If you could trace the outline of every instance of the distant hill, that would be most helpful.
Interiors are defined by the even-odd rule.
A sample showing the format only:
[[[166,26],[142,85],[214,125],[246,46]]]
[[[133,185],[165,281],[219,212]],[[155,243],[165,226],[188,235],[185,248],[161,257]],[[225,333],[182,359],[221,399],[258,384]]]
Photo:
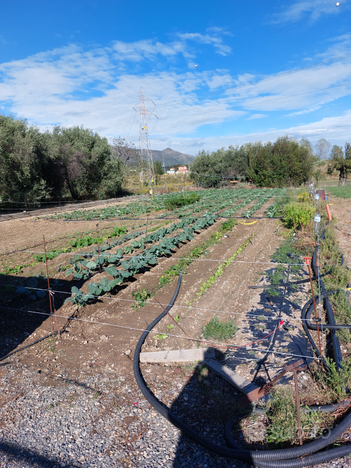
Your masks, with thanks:
[[[152,150],[153,161],[160,161],[163,166],[163,160],[165,166],[181,165],[186,164],[191,164],[195,158],[194,156],[187,154],[182,153],[175,151],[170,148],[167,148],[161,151],[157,150]]]

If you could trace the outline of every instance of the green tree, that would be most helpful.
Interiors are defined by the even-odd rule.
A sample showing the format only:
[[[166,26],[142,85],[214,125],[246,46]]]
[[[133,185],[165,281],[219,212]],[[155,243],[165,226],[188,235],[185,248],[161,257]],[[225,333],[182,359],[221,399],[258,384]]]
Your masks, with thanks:
[[[160,161],[154,161],[153,165],[154,175],[155,173],[155,178],[156,186],[159,182],[159,179],[161,175],[163,175],[165,172]]]
[[[153,165],[154,169],[154,173],[157,175],[163,175],[165,172],[160,161],[154,161]]]
[[[191,166],[190,178],[198,185],[205,188],[217,187],[222,180],[221,167],[221,156],[217,154],[211,154],[203,150],[198,153],[198,154]]]
[[[346,142],[345,145],[345,151],[343,152],[342,146],[334,145],[331,151],[327,172],[330,175],[335,170],[339,171],[339,184],[344,185],[348,177],[348,173],[351,169],[351,147],[350,143]]]
[[[249,154],[249,167],[247,173],[249,178],[257,185],[262,187],[265,186],[269,187],[276,186],[280,187],[287,186],[298,186],[306,182],[311,178],[315,161],[311,146],[308,140],[304,139],[299,142],[286,136],[278,138],[274,144],[269,142],[264,145],[260,143],[253,145]]]
[[[96,133],[78,126],[69,128],[65,128],[58,126],[53,129],[52,140],[50,150],[50,157],[57,169],[57,173],[61,179],[64,186],[67,187],[73,199],[92,198],[99,198],[105,196],[115,196],[121,188],[123,178],[122,169],[123,163],[119,157],[111,158],[111,149],[106,138],[102,138]]]
[[[46,183],[43,171],[46,165],[45,136],[41,135],[37,128],[27,126],[27,121],[23,119],[16,119],[12,116],[8,116],[0,115],[0,195],[5,202],[9,200],[13,201],[24,202],[29,206],[33,206],[37,205],[40,199],[44,198],[50,194],[50,189]]]

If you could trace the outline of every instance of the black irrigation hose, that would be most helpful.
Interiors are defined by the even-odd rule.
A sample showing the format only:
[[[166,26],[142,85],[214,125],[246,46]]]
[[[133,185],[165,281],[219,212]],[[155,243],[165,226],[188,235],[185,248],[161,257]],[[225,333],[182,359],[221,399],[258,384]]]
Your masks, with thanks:
[[[317,330],[316,319],[315,321],[312,317],[311,319],[313,312],[314,314],[314,308],[315,307],[310,304],[312,300],[309,301],[310,306],[307,311],[306,311],[304,316],[302,316],[302,320],[304,320],[307,325],[309,329],[316,330]],[[327,323],[320,323],[318,319],[319,326],[321,330],[326,329],[336,330],[341,329],[351,329],[351,324],[341,324],[331,325]],[[335,293],[337,291],[327,291],[322,297],[324,298],[331,295]],[[315,294],[315,300],[316,306],[319,305],[319,296]]]
[[[14,351],[9,353],[6,355],[0,358],[0,361],[2,361],[14,354],[16,354],[16,353],[26,349],[46,339],[57,334],[58,332],[57,330],[29,344]]]
[[[304,306],[301,313],[302,323],[303,328],[309,341],[310,341],[311,345],[317,356],[317,357],[322,359],[323,363],[323,364],[326,368],[327,365],[323,357],[321,356],[318,348],[314,341],[312,336],[307,325],[306,320],[307,311],[309,311],[311,307],[313,311],[314,310],[313,299],[310,299]]]
[[[317,257],[319,249],[319,244],[317,244],[312,258],[312,268],[315,274],[318,278],[321,289],[322,294],[324,297],[324,302],[328,320],[329,325],[331,326],[330,331],[331,338],[333,349],[334,359],[338,369],[342,368],[342,356],[339,339],[336,333],[336,324],[334,315],[328,296],[327,292],[324,285],[324,282],[320,279],[322,275],[319,275],[319,267],[317,264]],[[321,240],[325,238],[325,228],[320,236]],[[341,258],[340,266],[342,266],[344,262],[344,258],[342,254],[340,254]]]
[[[173,306],[178,295],[181,283],[181,276],[180,274],[176,289],[171,301],[167,307],[147,328],[140,338],[135,350],[133,361],[133,370],[136,381],[142,393],[149,403],[166,419],[181,430],[183,433],[207,449],[221,456],[245,461],[259,467],[266,468],[284,467],[289,468],[308,467],[331,460],[335,458],[345,456],[351,453],[351,447],[347,446],[335,448],[321,453],[316,453],[331,444],[341,436],[351,425],[351,413],[348,414],[341,423],[328,434],[328,439],[321,438],[303,446],[288,449],[268,450],[260,451],[236,449],[218,445],[196,432],[186,424],[177,418],[163,403],[159,401],[148,387],[142,375],[140,368],[140,355],[142,346],[150,332],[154,328]]]

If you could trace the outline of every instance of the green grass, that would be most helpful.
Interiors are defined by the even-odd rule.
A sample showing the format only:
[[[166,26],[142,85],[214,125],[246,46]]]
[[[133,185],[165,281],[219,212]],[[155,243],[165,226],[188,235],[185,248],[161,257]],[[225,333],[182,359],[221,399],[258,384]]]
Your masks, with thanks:
[[[238,329],[239,328],[235,325],[235,321],[233,320],[225,322],[220,321],[217,317],[213,317],[206,325],[206,326],[201,328],[205,339],[211,339],[222,342],[227,341],[234,336]]]
[[[267,406],[267,416],[269,421],[267,429],[267,440],[269,443],[280,444],[288,442],[292,442],[296,444],[298,442],[297,433],[297,414],[294,396],[294,390],[288,386],[276,387],[271,391],[271,398]],[[319,412],[301,412],[301,423],[304,439],[313,439],[321,435],[324,427],[324,422],[327,418],[327,415]]]
[[[351,359],[348,357],[342,361],[342,369],[338,369],[335,362],[330,359],[326,357],[327,367],[324,372],[319,368],[314,376],[317,381],[321,384],[325,393],[328,393],[333,403],[340,401],[343,399],[348,398],[348,390],[351,384]]]
[[[329,187],[327,188],[327,192],[329,195],[333,195],[342,198],[351,198],[351,185],[346,185],[343,187],[340,186],[336,187]]]

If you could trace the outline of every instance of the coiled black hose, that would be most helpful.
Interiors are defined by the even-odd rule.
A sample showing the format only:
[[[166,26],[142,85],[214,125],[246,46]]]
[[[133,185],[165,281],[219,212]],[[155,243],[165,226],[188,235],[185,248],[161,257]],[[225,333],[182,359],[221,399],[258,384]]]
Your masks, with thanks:
[[[138,341],[135,351],[133,362],[133,370],[136,381],[142,393],[149,403],[166,419],[181,430],[184,434],[207,449],[219,455],[248,462],[256,466],[264,468],[277,468],[284,467],[289,468],[308,467],[331,460],[335,458],[345,456],[351,453],[351,446],[340,447],[331,449],[325,452],[316,453],[331,444],[343,434],[351,425],[351,413],[347,415],[341,423],[328,434],[328,438],[320,438],[308,444],[298,447],[286,449],[270,450],[259,451],[253,450],[244,450],[217,445],[205,437],[197,433],[190,427],[175,416],[163,403],[159,401],[148,387],[142,375],[140,368],[140,355],[142,346],[150,332],[154,328],[173,306],[178,295],[181,283],[181,276],[180,274],[176,289],[171,301],[167,307],[147,328]]]

